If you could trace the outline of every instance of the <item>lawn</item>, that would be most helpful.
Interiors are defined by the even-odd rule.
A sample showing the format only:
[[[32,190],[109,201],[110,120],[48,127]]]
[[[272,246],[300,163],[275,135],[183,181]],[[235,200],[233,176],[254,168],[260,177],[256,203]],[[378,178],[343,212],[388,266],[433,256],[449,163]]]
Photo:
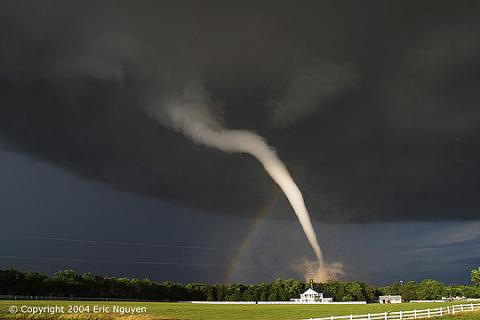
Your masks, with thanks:
[[[442,318],[442,319],[449,320],[479,320],[480,318],[480,312],[473,312],[469,313],[465,313],[457,316],[450,316]]]
[[[341,315],[375,313],[392,311],[435,308],[448,305],[444,303],[417,303],[391,304],[383,305],[379,304],[357,305],[205,305],[182,303],[136,302],[104,302],[100,301],[92,302],[68,301],[24,301],[0,300],[0,319],[10,318],[61,319],[114,319],[121,318],[126,320],[137,319],[205,320],[283,320],[292,319],[296,320],[314,317],[324,317],[334,315]],[[31,307],[58,306],[64,306],[65,314],[58,313],[54,316],[26,316],[19,311],[14,317],[9,311],[9,307],[13,305],[20,309],[23,306]],[[132,307],[146,307],[146,312],[138,313],[134,316],[121,316],[112,313],[113,306]],[[68,306],[87,306],[91,309],[82,315],[68,313]],[[480,319],[480,313],[473,313],[457,319]],[[110,312],[93,312],[94,306],[102,306],[108,308]]]

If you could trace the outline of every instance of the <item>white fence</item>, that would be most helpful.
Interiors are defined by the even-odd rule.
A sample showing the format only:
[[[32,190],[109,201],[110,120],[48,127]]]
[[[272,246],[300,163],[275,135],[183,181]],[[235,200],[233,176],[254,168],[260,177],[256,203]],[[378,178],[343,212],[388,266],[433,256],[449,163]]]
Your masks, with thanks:
[[[202,304],[263,304],[261,305],[270,304],[277,304],[300,305],[328,305],[349,304],[366,304],[366,301],[359,301],[337,302],[308,302],[310,303],[305,302],[283,301],[186,301],[183,303]]]
[[[337,316],[333,316],[320,318],[310,318],[307,320],[334,320],[338,319],[351,320],[397,320],[416,319],[436,317],[440,317],[449,314],[453,315],[460,312],[464,312],[471,311],[480,310],[480,303],[475,304],[471,303],[469,304],[453,305],[444,307],[418,310],[401,311],[377,313],[358,315]]]

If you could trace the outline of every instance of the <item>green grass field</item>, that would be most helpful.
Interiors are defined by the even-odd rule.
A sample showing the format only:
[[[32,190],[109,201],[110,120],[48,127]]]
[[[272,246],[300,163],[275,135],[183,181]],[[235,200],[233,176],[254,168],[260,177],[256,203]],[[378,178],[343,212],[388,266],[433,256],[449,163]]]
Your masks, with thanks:
[[[324,317],[334,315],[341,315],[375,313],[389,311],[435,308],[448,305],[447,303],[410,303],[383,305],[379,304],[357,305],[204,305],[183,303],[135,302],[105,302],[53,301],[24,301],[0,300],[0,319],[8,318],[51,319],[123,319],[128,320],[139,319],[204,320],[296,320],[314,317]],[[64,314],[37,316],[26,315],[19,311],[15,316],[8,311],[13,304],[18,308],[25,306],[29,307],[58,306],[64,306],[65,310]],[[133,316],[112,314],[113,305],[127,307],[146,307],[146,312]],[[90,312],[71,314],[67,313],[67,307],[74,306],[90,306]],[[480,313],[472,313],[457,317],[453,319],[480,319]],[[110,307],[110,313],[99,312],[93,313],[94,305]]]

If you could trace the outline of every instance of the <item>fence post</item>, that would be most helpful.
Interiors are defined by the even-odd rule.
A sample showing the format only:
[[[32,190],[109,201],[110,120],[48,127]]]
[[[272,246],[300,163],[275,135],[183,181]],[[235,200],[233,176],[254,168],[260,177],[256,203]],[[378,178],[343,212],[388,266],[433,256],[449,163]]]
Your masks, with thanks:
[[[430,318],[430,309],[431,308],[427,309],[427,317]]]
[[[452,305],[452,313],[454,316],[455,312],[455,305]]]
[[[444,308],[440,307],[440,316],[443,316],[443,309]]]
[[[463,306],[463,304],[460,305],[461,311],[464,311]]]
[[[414,313],[414,319],[417,319],[417,311],[415,308]]]
[[[402,320],[402,312],[400,309],[399,314],[399,319]]]
[[[473,311],[474,310],[473,303],[471,303],[471,310]]]
[[[389,313],[385,312],[385,320],[388,320],[388,314]]]
[[[350,320],[354,319],[353,318],[353,314],[350,315]]]
[[[334,316],[332,314],[331,319],[332,320],[334,320]]]
[[[372,319],[371,318],[371,314],[369,312],[368,314],[368,320]]]

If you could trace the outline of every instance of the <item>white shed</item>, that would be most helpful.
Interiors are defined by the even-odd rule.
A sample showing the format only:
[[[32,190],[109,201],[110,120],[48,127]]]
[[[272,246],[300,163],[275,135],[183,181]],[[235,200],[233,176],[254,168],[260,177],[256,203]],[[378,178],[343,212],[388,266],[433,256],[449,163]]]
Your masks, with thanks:
[[[402,303],[402,297],[399,295],[389,295],[385,296],[379,296],[379,303],[383,304],[392,303]]]

